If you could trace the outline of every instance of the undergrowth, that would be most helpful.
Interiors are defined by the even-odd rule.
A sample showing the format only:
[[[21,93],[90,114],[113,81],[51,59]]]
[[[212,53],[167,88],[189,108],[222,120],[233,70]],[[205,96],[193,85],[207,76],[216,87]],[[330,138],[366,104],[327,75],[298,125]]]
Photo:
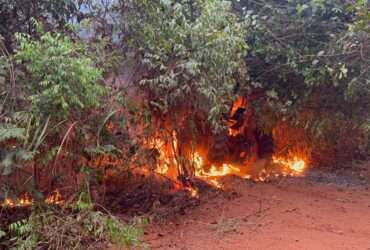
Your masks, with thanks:
[[[28,218],[21,219],[9,224],[6,228],[0,229],[0,249],[15,249],[19,250],[46,249],[60,250],[65,249],[103,249],[109,244],[113,244],[120,249],[135,249],[144,247],[141,240],[144,232],[142,227],[146,224],[146,220],[142,218],[134,218],[130,223],[124,223],[118,218],[108,213],[90,209],[91,207],[86,208],[86,204],[80,204],[82,199],[79,199],[72,208],[62,208],[50,206],[46,207],[35,207]],[[80,207],[84,207],[84,209],[77,209]]]

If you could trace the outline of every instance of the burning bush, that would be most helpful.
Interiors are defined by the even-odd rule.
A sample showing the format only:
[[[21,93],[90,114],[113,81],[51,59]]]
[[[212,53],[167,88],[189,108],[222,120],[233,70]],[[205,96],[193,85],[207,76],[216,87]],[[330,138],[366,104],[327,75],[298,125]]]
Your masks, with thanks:
[[[272,132],[274,147],[274,155],[276,158],[299,159],[304,160],[308,165],[312,160],[312,146],[306,133],[304,129],[291,126],[286,122],[280,122],[274,127]]]

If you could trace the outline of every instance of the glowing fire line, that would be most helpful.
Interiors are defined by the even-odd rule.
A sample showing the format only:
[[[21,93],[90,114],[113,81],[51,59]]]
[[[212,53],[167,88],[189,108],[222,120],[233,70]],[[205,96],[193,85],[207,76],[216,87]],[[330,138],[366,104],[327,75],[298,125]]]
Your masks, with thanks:
[[[206,166],[204,159],[199,152],[195,151],[191,156],[191,163],[193,167],[195,176],[205,181],[216,188],[222,189],[223,187],[220,181],[221,177],[233,175],[246,179],[252,179],[255,181],[265,181],[271,178],[291,176],[299,176],[303,175],[307,167],[307,162],[303,159],[306,157],[299,157],[298,154],[292,157],[281,157],[273,156],[271,163],[273,163],[272,169],[268,169],[264,168],[258,171],[258,173],[253,175],[248,172],[249,168],[254,166],[242,166],[224,163],[219,166],[214,165]],[[179,164],[176,159],[176,152],[178,149],[178,144],[176,134],[173,134],[171,139],[173,140],[172,144],[168,143],[167,144],[162,140],[157,138],[150,141],[149,146],[158,150],[159,155],[157,165],[155,172],[168,177],[171,179],[175,180],[179,174],[177,172]],[[178,190],[182,188],[189,191],[193,197],[198,197],[198,192],[195,188],[186,186],[187,187],[177,187]]]
[[[219,181],[219,178],[224,176],[233,175],[238,176],[245,179],[252,179],[255,181],[266,181],[269,177],[290,176],[297,176],[302,175],[306,167],[306,162],[302,159],[295,157],[292,159],[288,159],[273,157],[272,162],[280,166],[279,170],[273,174],[273,172],[270,173],[265,169],[260,170],[257,176],[253,176],[242,171],[240,167],[229,164],[223,164],[219,167],[213,165],[206,171],[203,164],[203,159],[198,152],[194,152],[193,160],[195,167],[195,176],[204,179],[209,183],[214,186],[218,188],[223,188]]]
[[[8,207],[12,208],[17,207],[28,207],[33,205],[34,204],[34,200],[33,199],[29,194],[26,194],[21,197],[15,200],[8,198],[7,198],[2,202],[4,203],[0,203],[0,207]],[[58,190],[56,190],[45,199],[45,203],[50,204],[61,205],[65,202],[64,201],[61,195]]]

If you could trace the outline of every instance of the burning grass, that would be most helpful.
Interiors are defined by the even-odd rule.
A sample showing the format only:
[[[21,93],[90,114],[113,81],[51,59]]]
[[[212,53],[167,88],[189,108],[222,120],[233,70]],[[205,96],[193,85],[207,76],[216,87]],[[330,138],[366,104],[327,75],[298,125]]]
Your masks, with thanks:
[[[286,156],[279,155],[275,155],[265,160],[263,165],[258,164],[258,161],[252,162],[247,162],[244,164],[234,164],[226,162],[219,164],[214,164],[198,151],[194,151],[185,162],[191,166],[195,177],[204,181],[216,188],[222,189],[222,185],[219,181],[222,177],[229,176],[237,176],[246,179],[251,179],[255,181],[265,181],[273,178],[289,176],[303,176],[308,167],[308,158],[305,152],[290,154]],[[198,196],[196,187],[190,186],[180,182],[182,165],[178,160],[181,156],[176,156],[178,148],[178,144],[176,136],[172,136],[174,141],[168,144],[159,139],[154,140],[149,145],[158,151],[158,159],[155,172],[172,180],[184,189],[190,191],[194,197]]]
[[[285,124],[279,124],[273,131],[273,135],[275,150],[272,154],[259,159],[257,153],[258,143],[253,133],[256,129],[253,119],[254,112],[246,98],[238,97],[230,110],[228,128],[222,135],[215,135],[209,127],[204,127],[196,140],[191,135],[191,126],[187,125],[187,120],[181,117],[181,124],[166,120],[162,124],[166,128],[155,131],[152,136],[144,139],[143,148],[149,153],[149,157],[144,157],[140,149],[128,163],[123,159],[104,154],[94,157],[88,163],[89,168],[102,170],[104,181],[102,187],[97,187],[99,195],[98,200],[102,198],[109,207],[147,213],[157,205],[159,197],[172,197],[168,200],[182,199],[185,207],[187,206],[185,201],[199,198],[200,193],[199,186],[195,183],[203,182],[209,187],[221,190],[225,189],[221,180],[229,175],[258,182],[286,176],[304,176],[310,164],[310,149],[301,131],[289,127]],[[8,198],[2,202],[1,207],[24,207],[31,206],[34,202],[30,194],[25,194],[15,199]],[[64,198],[57,190],[44,199],[47,204],[64,205]],[[119,175],[110,175],[106,167],[101,168],[100,165],[112,167],[127,177],[120,179]],[[125,174],[135,169],[136,173],[133,182]],[[113,133],[116,129],[114,124],[107,122],[107,130]],[[172,204],[165,200],[158,202],[163,205]],[[137,177],[137,173],[145,177],[141,180]],[[180,211],[184,208],[175,208],[174,211]]]
[[[30,194],[28,193],[24,193],[26,194],[21,195],[15,199],[7,198],[1,203],[0,202],[0,207],[14,208],[17,207],[28,207],[33,205],[34,204],[34,200]],[[64,200],[62,196],[58,190],[55,190],[55,191],[45,198],[44,202],[47,204],[52,205],[61,205],[61,207],[64,203]]]
[[[163,222],[180,214],[185,214],[187,210],[199,204],[202,195],[208,191],[215,192],[228,190],[234,176],[240,181],[246,179],[256,182],[263,182],[278,178],[289,176],[304,176],[309,167],[310,161],[310,151],[302,138],[292,133],[286,138],[288,129],[283,126],[277,127],[273,132],[275,151],[269,155],[260,158],[258,154],[258,142],[254,134],[256,128],[253,122],[253,112],[249,112],[248,103],[245,98],[238,98],[231,109],[228,131],[215,135],[209,127],[194,123],[198,133],[196,137],[185,119],[181,118],[181,124],[170,121],[164,121],[165,129],[160,129],[144,139],[139,150],[134,150],[131,157],[123,158],[119,156],[102,153],[92,156],[91,160],[85,162],[88,169],[83,177],[77,178],[75,186],[84,187],[89,196],[87,207],[92,211],[93,207],[101,206],[115,213],[127,216],[147,216],[150,221]],[[80,228],[86,226],[75,219],[79,218],[74,213],[51,217],[54,229],[52,234],[48,233],[47,227],[36,225],[48,240],[50,235],[60,233],[58,226],[64,220],[69,221]],[[57,190],[44,199],[44,202],[51,205],[61,212],[73,209],[70,197],[64,196]],[[30,207],[37,202],[27,193],[15,199],[6,198],[0,206],[7,209],[21,209]],[[99,236],[99,240],[114,239],[115,235],[121,235],[122,230],[115,231],[112,237],[107,230],[109,220],[94,212],[103,222],[97,226],[100,231],[105,231]],[[83,239],[92,242],[99,242],[91,238],[91,232],[82,231]],[[64,234],[61,241],[77,240]],[[114,125],[108,122],[107,131],[115,131]],[[86,221],[95,223],[89,214],[84,214]],[[67,226],[65,230],[72,233],[73,227]],[[292,143],[290,136],[297,140],[293,142],[294,147],[288,147]],[[51,240],[51,244],[61,244],[60,241],[56,242]],[[131,150],[121,150],[126,153]],[[99,178],[95,178],[95,171]],[[75,196],[72,200],[77,201]]]
[[[244,179],[250,179],[256,181],[267,181],[273,178],[292,176],[304,176],[309,166],[311,157],[311,150],[303,131],[290,127],[285,123],[277,124],[272,133],[274,151],[260,159],[258,153],[260,146],[256,134],[256,125],[254,121],[254,111],[250,104],[245,97],[238,97],[230,109],[228,125],[228,130],[223,134],[215,135],[210,131],[199,135],[197,142],[187,136],[189,128],[185,125],[180,129],[165,123],[167,129],[157,132],[151,137],[145,140],[144,146],[154,152],[154,171],[158,174],[163,176],[176,183],[177,188],[189,191],[194,198],[198,196],[197,188],[191,183],[191,179],[197,178],[218,189],[223,189],[220,179],[226,176],[237,176]]]

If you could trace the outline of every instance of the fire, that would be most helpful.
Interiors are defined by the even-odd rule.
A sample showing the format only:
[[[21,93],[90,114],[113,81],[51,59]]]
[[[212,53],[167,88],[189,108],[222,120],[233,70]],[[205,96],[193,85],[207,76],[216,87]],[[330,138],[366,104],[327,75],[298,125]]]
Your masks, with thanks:
[[[204,176],[205,177],[217,177],[229,175],[237,173],[241,172],[239,171],[241,170],[237,168],[232,165],[228,164],[224,164],[220,167],[219,168],[213,165],[210,167],[209,171],[205,171],[202,169],[198,172],[196,172],[196,175],[200,177]]]
[[[270,164],[263,168],[258,170],[257,172],[253,170],[253,164],[249,166],[248,164],[236,165],[228,163],[224,163],[220,165],[209,164],[207,165],[204,157],[196,150],[191,156],[191,163],[193,167],[195,176],[200,179],[219,189],[223,188],[220,180],[222,177],[231,175],[238,176],[245,179],[252,179],[255,181],[262,182],[273,178],[291,176],[298,176],[303,175],[307,167],[307,161],[303,157],[299,157],[298,154],[291,157],[281,157],[273,156]],[[169,145],[162,140],[158,139],[152,140],[150,145],[158,150],[159,154],[157,166],[155,170],[156,173],[166,176],[177,182],[178,170],[179,164],[176,159],[176,152],[178,149],[178,142],[175,134],[173,134],[173,143]],[[179,184],[176,190],[183,189],[188,190],[193,197],[198,197],[198,192],[195,188]]]
[[[216,187],[217,188],[222,188],[222,186],[219,182],[218,179],[221,177],[231,175],[235,175],[240,176],[241,172],[240,168],[236,167],[231,164],[225,164],[227,163],[221,164],[223,165],[219,167],[214,165],[211,165],[207,171],[206,168],[205,169],[203,158],[197,151],[193,155],[193,159],[195,172],[195,176],[206,181],[207,182],[211,185]]]
[[[240,171],[240,169],[230,164],[222,164],[221,168],[214,165],[211,166],[208,171],[205,170],[203,162],[204,162],[203,159],[197,151],[193,155],[193,159],[195,170],[195,175],[199,177],[217,177],[229,175],[237,173],[241,172]]]
[[[305,171],[306,167],[306,163],[305,160],[295,157],[292,159],[287,159],[275,157],[273,157],[273,163],[280,164],[284,166],[288,169],[290,170],[292,175],[297,174],[301,174]]]
[[[0,207],[25,207],[30,206],[33,204],[33,200],[30,196],[29,194],[25,194],[15,201],[9,198],[6,198],[3,203],[4,204],[0,204]]]
[[[177,190],[181,189],[189,191],[194,197],[198,197],[198,191],[189,183],[181,183],[180,179],[185,176],[186,177],[192,174],[199,179],[203,180],[212,186],[222,189],[221,179],[225,176],[237,176],[246,179],[251,179],[255,181],[267,181],[273,178],[289,176],[300,176],[304,174],[308,164],[308,154],[304,150],[300,153],[293,154],[289,152],[288,156],[274,155],[270,158],[262,159],[257,164],[257,144],[255,136],[256,125],[254,121],[254,108],[246,97],[240,96],[234,102],[230,110],[228,122],[228,138],[231,140],[226,142],[235,143],[236,147],[245,147],[235,151],[228,157],[222,158],[221,162],[215,163],[211,161],[212,157],[208,157],[207,146],[201,145],[197,149],[197,145],[191,148],[179,143],[178,136],[174,130],[166,135],[158,134],[154,137],[147,140],[145,144],[149,149],[156,149],[157,154],[155,172],[168,178],[179,184]],[[235,157],[238,153],[239,157]]]
[[[165,176],[174,181],[175,186],[174,189],[176,191],[181,190],[185,190],[189,192],[192,197],[197,197],[199,196],[198,192],[195,188],[190,185],[188,185],[179,182],[177,178],[181,173],[179,173],[180,168],[179,164],[179,160],[177,156],[178,154],[178,141],[177,136],[174,130],[168,140],[164,140],[160,138],[155,138],[149,139],[146,143],[147,147],[152,149],[156,149],[158,153],[157,163],[155,173]]]
[[[33,205],[34,201],[29,194],[26,193],[26,194],[22,196],[15,200],[8,198],[7,198],[2,202],[4,203],[0,203],[0,207],[8,207],[12,208],[17,207],[28,207]],[[64,201],[61,195],[58,190],[56,190],[45,199],[45,203],[50,204],[61,205],[65,202]]]
[[[218,167],[213,165],[206,171],[203,163],[203,159],[198,152],[195,152],[193,161],[197,163],[195,170],[195,176],[204,180],[210,184],[217,188],[223,188],[219,181],[221,177],[227,176],[231,175],[238,176],[244,179],[253,179],[254,181],[263,182],[272,178],[291,176],[298,176],[303,175],[307,167],[307,161],[297,156],[290,158],[276,157],[272,157],[272,163],[276,165],[273,167],[271,163],[265,168],[260,169],[257,173],[251,174],[253,171],[253,164],[250,166],[238,166],[230,164],[225,163]]]
[[[238,109],[240,109],[245,110],[247,107],[247,102],[246,98],[240,96],[240,97],[237,98],[233,104],[233,105],[230,111],[230,117],[234,117],[238,111]],[[237,122],[237,120],[235,119],[230,119],[229,122],[228,126],[229,126],[228,132],[230,136],[236,136],[241,133],[242,128],[233,128],[233,127]]]
[[[48,204],[62,205],[64,202],[64,201],[59,191],[57,190],[55,191],[45,199],[45,202]]]
[[[192,187],[185,187],[185,191],[186,189],[189,193],[190,192],[191,197],[198,198],[199,196],[198,190]]]
[[[205,168],[203,158],[197,151],[193,155],[193,159],[195,172],[195,176],[204,180],[213,186],[217,187],[218,188],[222,188],[222,186],[217,179],[224,176],[231,175],[239,175],[241,171],[240,169],[230,164],[222,164],[222,166],[218,167],[214,165],[211,165],[207,171]]]
[[[21,198],[15,201],[9,198],[5,199],[3,203],[4,204],[0,204],[0,207],[24,207],[31,206],[33,203],[33,199],[32,199],[28,197],[23,197],[25,198]]]
[[[174,133],[172,138],[173,142],[166,142],[160,138],[156,138],[149,141],[148,144],[149,148],[156,149],[159,154],[157,161],[157,165],[155,171],[155,172],[159,174],[164,175],[172,179],[176,179],[176,178],[179,174],[177,173],[177,169],[178,163],[176,158],[177,144],[177,139]]]

